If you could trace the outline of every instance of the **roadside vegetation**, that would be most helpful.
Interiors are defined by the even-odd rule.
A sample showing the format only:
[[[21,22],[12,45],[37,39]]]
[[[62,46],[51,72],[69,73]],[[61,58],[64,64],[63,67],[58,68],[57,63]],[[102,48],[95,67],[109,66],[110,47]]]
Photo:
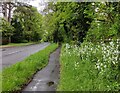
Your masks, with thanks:
[[[84,34],[84,30],[82,30],[77,27],[78,23],[82,28],[86,28],[86,26],[77,22],[76,25],[72,25],[70,32],[75,31],[76,31],[76,36],[74,36],[71,41],[73,40],[75,42],[69,42],[65,44],[63,44],[61,52],[61,56],[60,60],[61,64],[60,81],[58,87],[58,91],[119,91],[120,89],[120,53],[120,25],[119,26],[120,18],[120,2],[112,2],[114,3],[106,2],[100,3],[69,3],[66,6],[62,6],[62,3],[58,5],[57,4],[57,8],[61,6],[61,10],[66,8],[66,13],[70,7],[68,6],[73,6],[77,8],[74,11],[75,14],[75,11],[83,11],[83,17],[82,15],[83,20],[85,18],[91,19],[91,22],[86,22],[90,24],[88,29]],[[79,35],[77,30],[78,28],[82,37],[83,42],[78,42],[79,38],[77,35]],[[74,16],[73,19],[81,17],[79,13],[78,15],[80,16]],[[79,6],[81,5],[84,4],[84,8],[79,8],[78,6]],[[69,24],[66,26],[70,27]],[[76,5],[77,4],[79,5],[77,6]],[[75,22],[77,21],[72,21]]]
[[[0,48],[10,47],[21,46],[25,46],[34,44],[41,43],[39,42],[30,42],[28,43],[10,43],[6,45],[0,45]]]
[[[13,92],[21,90],[21,89],[24,85],[25,84],[30,80],[35,73],[47,65],[50,53],[54,51],[58,46],[57,44],[52,44],[50,45],[46,48],[45,49],[38,52],[30,56],[21,62],[19,62],[7,68],[3,69],[2,74],[2,89],[3,93],[5,91],[9,91]]]
[[[37,41],[46,42],[44,41],[64,44],[62,46],[60,61],[61,62],[60,81],[58,88],[59,91],[94,91],[116,91],[120,90],[120,2],[48,2],[45,8],[42,12],[43,12],[44,16],[38,12],[36,8],[29,5],[26,5],[22,3],[16,3],[17,7],[15,9],[13,13],[13,18],[11,18],[11,22],[3,19],[0,25],[3,25],[1,30],[4,44],[12,42],[13,43],[33,42]],[[11,91],[20,90],[21,86],[32,76],[34,72],[43,67],[47,64],[49,54],[58,46],[54,44],[47,48],[31,56],[23,61],[3,70],[3,90],[9,90]]]
[[[0,72],[0,93],[2,92],[2,72]]]
[[[81,44],[81,46],[74,45],[64,44],[62,48],[60,61],[61,63],[61,67],[60,80],[58,88],[58,91],[118,91],[120,88],[120,83],[119,79],[120,79],[119,73],[119,69],[118,64],[119,64],[118,53],[119,55],[118,48],[118,42],[119,41],[115,42],[112,41],[107,44],[106,44],[102,42],[99,44],[94,44],[90,42],[85,42]]]

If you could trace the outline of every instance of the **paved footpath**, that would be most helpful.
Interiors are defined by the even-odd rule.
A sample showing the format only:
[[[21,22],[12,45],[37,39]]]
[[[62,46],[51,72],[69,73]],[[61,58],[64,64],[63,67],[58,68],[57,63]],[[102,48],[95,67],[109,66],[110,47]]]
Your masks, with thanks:
[[[37,92],[35,93],[40,93],[37,91],[56,91],[56,88],[59,81],[59,73],[60,75],[59,71],[60,73],[59,67],[60,69],[59,58],[60,52],[60,48],[57,49],[57,50],[52,53],[51,54],[50,56],[48,65],[37,73],[34,77],[32,81],[28,84],[29,85],[25,87],[22,92],[25,93],[27,93],[29,91],[34,91],[34,93]]]

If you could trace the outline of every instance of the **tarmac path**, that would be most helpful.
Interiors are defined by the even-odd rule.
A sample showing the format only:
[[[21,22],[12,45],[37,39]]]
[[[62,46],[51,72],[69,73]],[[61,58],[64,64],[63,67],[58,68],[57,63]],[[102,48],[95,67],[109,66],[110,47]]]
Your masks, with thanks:
[[[41,70],[36,74],[31,82],[23,89],[22,93],[28,93],[28,91],[32,92],[33,93],[39,93],[40,91],[44,91],[49,92],[56,91],[57,86],[59,81],[60,69],[59,59],[60,53],[60,48],[61,50],[60,46],[57,50],[50,54],[49,62],[47,66]]]

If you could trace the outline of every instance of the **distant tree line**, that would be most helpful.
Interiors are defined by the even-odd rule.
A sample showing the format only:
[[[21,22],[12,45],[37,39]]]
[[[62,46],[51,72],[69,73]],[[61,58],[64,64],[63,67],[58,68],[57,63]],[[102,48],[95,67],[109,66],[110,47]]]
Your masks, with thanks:
[[[0,24],[2,28],[1,28],[0,32],[2,32],[2,40],[3,42],[1,43],[5,44],[13,42],[14,43],[28,42],[33,41],[39,41],[41,39],[42,29],[41,31],[42,21],[42,15],[39,13],[38,13],[37,9],[33,7],[30,5],[24,3],[16,2],[18,3],[8,2],[4,2],[0,5],[2,5],[2,11],[4,18],[1,18],[1,24]],[[11,12],[13,12],[13,15],[11,15]]]
[[[27,4],[18,2],[17,3],[13,3],[7,2],[9,3],[3,3],[3,11],[4,19],[2,19],[2,21],[0,25],[2,25],[2,29],[0,31],[2,32],[3,42],[5,42],[6,38],[10,42],[8,43],[12,42],[16,43],[23,42],[37,41],[41,40],[42,41],[63,42],[75,43],[79,44],[85,40],[92,42],[97,42],[102,40],[102,41],[106,42],[111,39],[116,39],[120,37],[120,2],[49,2],[47,6],[44,10],[44,15],[38,13],[37,9]],[[11,11],[14,7],[13,15],[11,19]],[[7,8],[9,11],[7,15],[6,10]]]

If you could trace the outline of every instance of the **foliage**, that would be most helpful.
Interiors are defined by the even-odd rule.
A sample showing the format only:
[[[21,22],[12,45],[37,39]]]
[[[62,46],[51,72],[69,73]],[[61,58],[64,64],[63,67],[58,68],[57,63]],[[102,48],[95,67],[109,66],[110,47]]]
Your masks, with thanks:
[[[18,5],[13,14],[13,18],[11,23],[14,28],[16,28],[13,30],[15,31],[9,29],[11,29],[10,25],[6,24],[7,27],[4,26],[4,31],[8,31],[3,34],[5,34],[10,31],[14,31],[10,33],[11,38],[12,36],[12,42],[21,42],[25,41],[27,42],[32,41],[36,41],[40,40],[45,41],[62,42],[66,42],[78,44],[84,41],[84,39],[88,41],[97,42],[101,40],[105,41],[109,39],[117,39],[120,35],[120,24],[119,26],[120,20],[120,2],[49,2],[45,9],[44,10],[44,15],[38,13],[37,9],[29,5],[25,6]]]
[[[8,23],[5,19],[2,19],[0,24],[1,28],[1,30],[0,30],[2,33],[2,37],[3,41],[6,39],[9,39],[13,34],[14,28],[10,25],[9,21]],[[1,43],[3,44],[10,43],[8,42],[3,42]]]
[[[100,43],[102,44],[94,44],[90,42],[84,42],[80,47],[76,45],[68,45],[70,44],[63,45],[61,53],[61,57],[60,59],[61,65],[61,69],[60,82],[58,88],[59,91],[118,91],[120,88],[120,84],[119,79],[120,81],[120,76],[118,68],[119,61],[118,58],[119,50],[118,52],[119,43],[119,39],[117,42],[111,41],[110,43],[106,44],[103,42]]]
[[[120,17],[120,10],[119,12],[120,5],[119,7],[120,3],[118,2],[114,2],[112,3],[108,2],[105,2],[101,3],[91,3],[91,7],[90,5],[91,9],[90,7],[91,10],[87,11],[87,10],[85,11],[87,14],[92,16],[94,20],[92,22],[89,30],[87,34],[86,39],[87,41],[96,42],[101,41],[101,40],[106,42],[106,40],[109,41],[109,39],[115,39],[119,38],[120,34],[120,30],[119,32],[120,27],[119,24],[120,20],[119,15]],[[91,11],[93,12],[88,12]]]
[[[44,10],[46,13],[44,17],[43,24],[44,34],[45,38],[44,39],[49,41],[58,42],[73,42],[78,43],[83,42],[83,38],[87,40],[88,41],[97,42],[101,40],[105,41],[109,39],[117,39],[120,35],[119,27],[120,17],[119,19],[120,13],[120,3],[118,2],[78,2],[59,2],[53,3],[55,2],[50,2],[49,4],[48,2],[48,7]],[[47,28],[46,26],[47,24]]]
[[[48,39],[49,39],[55,42],[69,42],[73,41],[77,42],[78,41],[82,42],[83,37],[85,37],[86,33],[86,32],[88,29],[90,25],[88,24],[90,23],[92,19],[87,17],[85,17],[84,12],[84,11],[89,4],[90,3],[81,3],[71,2],[73,3],[69,2],[59,2],[55,3],[49,3],[48,8],[45,10],[49,13],[47,14],[46,14],[44,18],[46,22],[43,23],[44,27],[46,25],[48,26],[44,28],[46,32]],[[51,9],[51,13],[50,11]]]
[[[2,92],[2,72],[0,72],[0,92]]]
[[[14,10],[14,16],[12,21],[12,25],[13,25],[15,29],[14,34],[12,37],[13,42],[23,42],[23,40],[32,41],[37,41],[41,39],[41,34],[42,34],[41,30],[42,20],[42,15],[38,13],[37,9],[33,7],[28,7],[18,6],[20,7],[16,7],[18,8]]]
[[[27,58],[21,62],[19,62],[7,68],[3,69],[2,74],[3,77],[2,82],[2,91],[4,92],[8,91],[13,92],[21,90],[21,87],[29,81],[33,75],[37,71],[41,69],[45,66],[47,65],[50,53],[56,49],[57,48],[57,44],[52,44],[50,45],[46,48],[45,49],[38,52],[32,55],[31,55]]]
[[[65,48],[64,44],[62,48],[61,59],[61,77],[60,84],[58,90],[66,91],[71,91],[75,90],[82,91],[109,91],[120,90],[120,73],[119,52],[120,48],[119,44],[120,34],[120,2],[49,2],[47,7],[44,10],[44,15],[39,14],[35,8],[31,7],[23,7],[19,6],[15,9],[11,25],[15,28],[14,32],[10,32],[9,36],[9,32],[11,28],[10,24],[6,23],[3,26],[4,29],[1,31],[7,31],[3,35],[8,37],[12,35],[12,42],[20,42],[39,41],[37,40],[46,41],[57,42],[72,43],[71,46],[68,43]],[[21,81],[25,81],[26,79],[19,81],[18,76],[14,77],[17,70],[19,74],[19,69],[24,72],[21,76],[26,77],[27,74],[31,76],[32,75],[24,71],[21,66],[19,68],[19,64],[24,64],[23,66],[25,69],[27,65],[22,62],[17,65],[13,66],[13,70],[9,68],[7,68],[11,70],[6,70],[6,74],[8,72],[13,73],[13,78],[9,73],[11,81],[7,81],[3,86],[6,90],[13,88],[17,90],[19,85]],[[34,66],[38,67],[36,59],[38,55],[36,53],[36,57],[33,57],[36,64],[37,65],[29,64],[32,70],[35,70]],[[45,58],[45,55],[39,55]],[[15,69],[15,73],[11,72]],[[13,79],[18,80],[18,82],[13,80]],[[7,80],[6,76],[4,80]],[[6,86],[10,84],[12,86]],[[42,62],[44,60],[41,58]],[[82,46],[76,46],[81,45]],[[32,59],[28,60],[29,61]]]

